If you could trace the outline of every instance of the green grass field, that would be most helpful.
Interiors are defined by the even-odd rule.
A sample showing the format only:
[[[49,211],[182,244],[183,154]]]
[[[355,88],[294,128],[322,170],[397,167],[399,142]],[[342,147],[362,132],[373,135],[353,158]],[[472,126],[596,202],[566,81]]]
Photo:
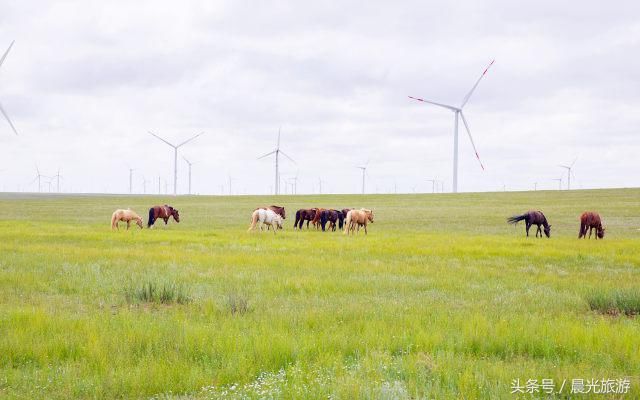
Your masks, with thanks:
[[[553,379],[556,392],[566,379],[562,394],[537,393],[534,398],[640,398],[640,316],[633,315],[640,305],[640,189],[611,190],[443,195],[343,195],[266,197],[44,196],[10,194],[0,195],[0,398],[417,398],[513,399],[512,380]],[[368,236],[347,237],[338,232],[293,231],[294,210],[311,207],[372,207],[376,217]],[[146,217],[148,206],[168,202],[180,210],[182,223],[159,224],[155,230],[110,231],[110,216],[113,209],[130,207]],[[247,234],[253,207],[272,203],[286,205],[285,231]],[[618,379],[628,377],[632,385],[628,395],[570,395],[571,379]],[[543,210],[552,225],[552,239],[524,238],[524,225],[507,226],[505,218],[533,208]],[[587,209],[600,212],[608,229],[604,241],[577,240],[580,213]]]

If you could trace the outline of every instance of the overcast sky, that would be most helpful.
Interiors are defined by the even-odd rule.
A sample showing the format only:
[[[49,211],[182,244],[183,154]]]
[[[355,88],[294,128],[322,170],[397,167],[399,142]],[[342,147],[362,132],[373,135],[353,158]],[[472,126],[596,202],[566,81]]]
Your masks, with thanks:
[[[451,190],[453,151],[453,112],[410,100],[408,94],[457,106],[491,60],[496,60],[464,110],[485,168],[481,170],[464,130],[460,131],[459,191],[525,190],[557,188],[560,176],[566,186],[566,172],[557,166],[575,160],[573,188],[640,186],[640,2],[574,2],[538,1],[525,5],[509,0],[458,2],[407,1],[403,2],[282,2],[34,1],[4,2],[0,16],[0,52],[16,41],[0,70],[0,100],[21,135],[15,136],[4,119],[0,119],[0,190],[39,190],[33,181],[37,165],[44,175],[53,175],[61,168],[63,191],[128,193],[128,167],[134,168],[134,192],[143,192],[143,177],[147,179],[147,193],[157,193],[159,175],[172,192],[173,155],[171,148],[147,134],[148,129],[176,143],[202,131],[203,135],[179,151],[193,162],[193,191],[202,194],[228,193],[230,175],[233,193],[265,194],[274,189],[274,159],[255,159],[275,148],[279,126],[282,131],[282,149],[298,163],[281,159],[283,179],[298,176],[298,193],[317,193],[319,177],[323,180],[323,192],[360,192],[360,171],[354,167],[368,162],[367,192],[431,192],[430,178],[443,179],[445,192]],[[187,165],[180,157],[178,193],[187,191]]]

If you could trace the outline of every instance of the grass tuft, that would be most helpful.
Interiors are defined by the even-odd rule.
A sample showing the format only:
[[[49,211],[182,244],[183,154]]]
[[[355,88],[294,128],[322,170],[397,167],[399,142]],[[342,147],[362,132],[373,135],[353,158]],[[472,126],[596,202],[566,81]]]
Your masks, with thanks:
[[[243,315],[249,311],[248,301],[246,297],[236,292],[230,292],[227,296],[227,307],[229,311],[230,311],[232,315]]]
[[[173,282],[166,282],[159,284],[152,281],[148,281],[139,286],[130,285],[126,290],[125,295],[128,303],[149,303],[170,304],[174,303],[181,304],[187,304],[191,302],[191,299],[186,288]]]
[[[605,314],[614,315],[623,314],[631,316],[640,314],[640,290],[636,289],[629,290],[594,291],[587,294],[586,299],[591,310]]]

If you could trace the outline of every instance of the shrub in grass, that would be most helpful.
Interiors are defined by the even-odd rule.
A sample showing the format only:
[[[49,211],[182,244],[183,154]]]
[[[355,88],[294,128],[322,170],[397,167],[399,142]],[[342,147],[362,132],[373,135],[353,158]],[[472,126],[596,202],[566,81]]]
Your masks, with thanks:
[[[605,314],[617,315],[622,313],[626,315],[636,315],[640,314],[640,289],[634,289],[632,290],[621,290],[599,291],[593,291],[587,294],[586,299],[589,305],[590,309]]]
[[[232,292],[227,295],[227,307],[233,316],[237,314],[241,315],[245,314],[249,309],[248,302],[246,297],[235,292]]]
[[[172,304],[170,303],[184,304],[188,303],[192,300],[185,287],[172,282],[157,283],[152,281],[147,281],[138,286],[131,285],[127,290],[125,294],[128,302],[132,303],[137,302],[149,303]]]

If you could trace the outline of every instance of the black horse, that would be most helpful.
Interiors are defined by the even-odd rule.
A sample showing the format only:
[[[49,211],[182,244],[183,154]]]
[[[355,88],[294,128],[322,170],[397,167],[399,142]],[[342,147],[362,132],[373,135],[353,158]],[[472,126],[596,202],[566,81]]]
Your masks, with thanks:
[[[320,217],[320,223],[323,231],[325,231],[326,224],[329,222],[329,229],[335,232],[336,228],[336,223],[338,223],[340,229],[342,229],[344,221],[344,214],[340,211],[333,209],[328,210],[322,210]]]
[[[517,224],[517,222],[524,220],[526,224],[526,232],[527,238],[529,235],[529,230],[532,225],[537,225],[536,236],[537,238],[539,233],[542,238],[542,233],[541,224],[544,228],[544,233],[549,239],[551,230],[551,225],[549,225],[545,216],[541,211],[529,211],[524,214],[518,216],[514,216],[507,219],[507,222],[511,224]]]
[[[315,218],[317,210],[315,207],[311,209],[301,209],[297,210],[296,214],[296,218],[294,224],[294,229],[298,228],[298,229],[302,230],[304,221],[308,222],[307,223],[307,228],[309,228],[309,222]]]

